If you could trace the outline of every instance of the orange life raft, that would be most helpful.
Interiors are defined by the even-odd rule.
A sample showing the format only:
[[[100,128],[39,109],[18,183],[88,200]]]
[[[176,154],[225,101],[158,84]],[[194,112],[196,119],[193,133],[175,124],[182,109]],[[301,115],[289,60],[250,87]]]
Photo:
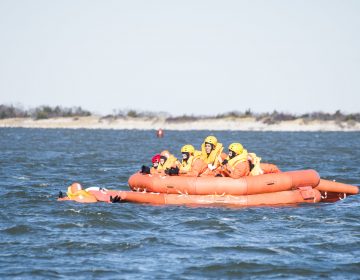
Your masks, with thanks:
[[[359,192],[359,190],[357,186],[354,186],[338,182],[321,179],[319,184],[316,187],[317,190],[324,192],[340,193],[344,193],[350,195],[358,194]]]
[[[131,189],[135,191],[141,191],[161,193],[174,194],[205,195],[212,195],[210,194],[221,195],[225,194],[232,195],[246,195],[270,193],[295,189],[301,187],[309,186],[314,187],[318,185],[320,181],[319,174],[314,170],[301,170],[299,171],[294,171],[254,176],[249,176],[237,179],[226,177],[194,177],[172,176],[166,176],[136,173],[129,178],[128,183]]]
[[[320,179],[319,174],[313,170],[299,170],[279,173],[245,177],[238,179],[219,177],[192,177],[172,176],[150,175],[138,173],[132,175],[129,179],[129,185],[132,191],[124,191],[110,190],[99,188],[90,188],[83,190],[93,197],[91,201],[65,197],[58,200],[74,200],[78,202],[90,202],[97,201],[110,202],[112,197],[117,197],[122,202],[177,205],[217,205],[240,206],[283,205],[303,203],[330,202],[334,202],[344,198],[347,196],[359,193],[358,187],[336,182]]]
[[[319,191],[310,187],[305,187],[297,190],[285,191],[261,194],[233,196],[234,195],[197,195],[154,193],[127,191],[112,191],[107,195],[100,191],[90,191],[99,201],[110,202],[110,194],[112,197],[119,196],[122,203],[123,202],[144,203],[162,205],[203,205],[216,206],[220,205],[239,206],[249,206],[272,205],[287,205],[301,203],[313,203],[320,202],[321,198],[321,195]]]
[[[219,204],[221,200],[223,204],[245,205],[250,206],[258,205],[283,204],[289,204],[307,202],[334,202],[342,199],[347,196],[360,193],[358,187],[346,184],[320,179],[319,174],[314,170],[300,170],[279,173],[245,177],[238,179],[219,177],[193,177],[171,176],[152,175],[136,173],[130,177],[128,182],[131,189],[136,192],[142,192],[141,195],[131,193],[120,196],[123,201],[140,202],[159,204]]]

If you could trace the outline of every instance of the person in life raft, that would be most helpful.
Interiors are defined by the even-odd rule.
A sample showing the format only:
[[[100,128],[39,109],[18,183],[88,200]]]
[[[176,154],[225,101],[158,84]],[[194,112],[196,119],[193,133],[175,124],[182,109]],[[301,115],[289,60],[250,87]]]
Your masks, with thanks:
[[[196,151],[194,147],[190,144],[184,145],[181,149],[182,159],[181,163],[172,155],[166,150],[161,153],[159,163],[157,168],[153,169],[143,166],[141,172],[145,174],[154,174],[187,176],[209,176],[239,178],[246,176],[253,176],[270,173],[276,173],[281,172],[276,165],[267,163],[261,163],[261,158],[254,153],[250,153],[243,147],[241,143],[236,142],[229,145],[228,150],[228,155],[222,152],[224,148],[215,136],[207,136],[204,140],[201,146],[201,151]]]

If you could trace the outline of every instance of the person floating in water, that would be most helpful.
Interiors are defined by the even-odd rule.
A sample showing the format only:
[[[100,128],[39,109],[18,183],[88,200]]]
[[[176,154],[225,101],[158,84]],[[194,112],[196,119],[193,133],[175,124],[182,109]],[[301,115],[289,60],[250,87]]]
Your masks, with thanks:
[[[95,187],[91,187],[84,189],[80,183],[74,182],[67,188],[66,197],[60,190],[58,197],[58,201],[74,201],[82,203],[92,203],[101,201],[102,202],[107,202],[114,203],[121,202],[121,198],[119,192],[120,191],[115,191],[109,190],[105,188]]]
[[[83,189],[81,184],[76,182],[69,186],[67,190],[66,197],[64,197],[62,192],[60,190],[58,199],[59,201],[68,200],[72,200],[83,203],[91,203],[96,202],[98,201],[96,197],[88,191],[90,190],[88,189]]]

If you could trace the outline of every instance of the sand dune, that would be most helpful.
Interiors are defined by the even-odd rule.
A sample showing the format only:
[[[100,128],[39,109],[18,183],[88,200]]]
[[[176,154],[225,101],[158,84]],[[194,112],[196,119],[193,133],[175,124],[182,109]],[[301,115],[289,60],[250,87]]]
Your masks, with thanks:
[[[360,131],[360,122],[349,122],[321,121],[306,121],[302,119],[298,119],[290,121],[284,121],[274,124],[266,124],[253,118],[233,118],[211,119],[201,119],[193,121],[175,122],[169,122],[162,118],[155,118],[151,119],[143,118],[102,118],[99,116],[92,116],[88,117],[68,118],[53,118],[40,120],[36,120],[29,118],[20,118],[4,119],[0,120],[0,127],[44,128],[97,129],[129,129],[152,130],[161,128],[167,130],[224,130],[247,131]]]

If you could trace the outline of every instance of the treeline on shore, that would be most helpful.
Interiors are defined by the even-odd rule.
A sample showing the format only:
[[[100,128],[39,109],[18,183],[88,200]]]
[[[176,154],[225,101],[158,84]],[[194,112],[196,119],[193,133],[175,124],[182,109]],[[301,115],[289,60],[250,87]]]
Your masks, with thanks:
[[[0,105],[0,119],[13,118],[32,118],[36,120],[43,119],[53,118],[58,117],[74,117],[91,116],[91,112],[84,110],[80,107],[75,107],[69,108],[58,106],[53,107],[49,106],[40,106],[32,109],[26,110],[18,107],[14,107],[13,105],[7,106],[9,105]]]
[[[211,116],[201,115],[192,115],[172,116],[166,113],[142,112],[133,110],[125,111],[120,111],[114,114],[101,117],[104,119],[133,118],[143,118],[150,119],[159,118],[159,115],[165,116],[165,121],[171,123],[178,123],[201,120],[222,119],[236,119],[253,118],[258,121],[268,124],[275,124],[284,121],[289,121],[301,119],[306,123],[307,122],[318,120],[321,121],[334,121],[338,123],[345,122],[360,122],[360,113],[353,113],[349,114],[343,113],[339,110],[333,113],[317,112],[308,113],[299,115],[274,111],[271,113],[254,113],[249,109],[244,112],[237,111],[233,111],[221,114]]]
[[[237,111],[233,111],[221,114],[211,116],[201,115],[193,115],[171,116],[170,114],[162,112],[161,113],[131,110],[120,110],[108,115],[100,117],[103,119],[109,119],[113,120],[120,119],[136,118],[151,119],[156,119],[163,118],[166,122],[173,123],[177,123],[201,120],[220,119],[234,119],[253,118],[258,121],[268,124],[275,124],[284,121],[288,121],[302,119],[304,122],[317,120],[322,121],[349,122],[360,122],[360,113],[353,113],[349,114],[343,113],[339,110],[333,113],[315,112],[297,115],[293,114],[274,111],[271,113],[254,113],[249,109],[244,112]],[[49,106],[41,106],[27,110],[11,105],[0,105],[0,119],[13,118],[32,118],[36,120],[60,117],[77,117],[92,116],[91,112],[80,107],[73,107],[69,108],[58,106],[53,107]]]

